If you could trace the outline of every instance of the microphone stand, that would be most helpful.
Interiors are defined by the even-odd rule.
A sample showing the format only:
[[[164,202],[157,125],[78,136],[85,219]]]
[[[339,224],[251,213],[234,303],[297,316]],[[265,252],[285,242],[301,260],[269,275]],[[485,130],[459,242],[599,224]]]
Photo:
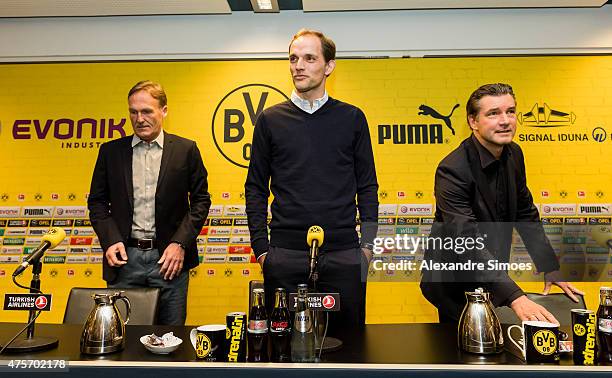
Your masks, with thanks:
[[[4,350],[11,353],[19,353],[45,350],[54,348],[58,346],[59,340],[54,337],[34,336],[35,326],[35,321],[38,316],[35,309],[30,309],[29,313],[27,330],[27,334],[25,338],[15,340],[7,345]],[[33,275],[30,285],[30,293],[35,294],[40,294],[40,274],[42,270],[42,263],[39,258],[32,260],[31,265],[34,267],[32,271]]]
[[[311,289],[315,292],[317,291],[318,272],[317,266],[318,262],[318,242],[313,239],[310,253],[309,266],[309,271],[308,282]]]
[[[315,332],[315,351],[319,351],[319,357],[322,352],[330,352],[338,350],[342,347],[343,343],[342,341],[334,337],[326,336],[329,319],[329,313],[326,313],[326,319],[323,318],[324,312],[319,310],[312,310],[313,314],[313,325]],[[318,271],[317,267],[318,263],[318,245],[315,239],[311,247],[310,256],[311,257],[308,284],[315,294],[318,292],[317,284],[318,280]]]

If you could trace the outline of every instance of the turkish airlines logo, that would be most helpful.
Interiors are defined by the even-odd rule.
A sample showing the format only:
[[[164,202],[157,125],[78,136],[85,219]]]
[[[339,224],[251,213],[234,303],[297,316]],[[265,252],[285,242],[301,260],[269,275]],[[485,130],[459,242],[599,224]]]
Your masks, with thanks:
[[[233,164],[243,168],[248,168],[251,155],[251,145],[254,128],[257,118],[266,107],[288,100],[287,96],[279,90],[266,84],[247,84],[234,89],[224,96],[214,111],[212,123],[212,132],[215,145],[224,158]]]
[[[44,309],[47,305],[48,303],[47,298],[43,296],[40,296],[36,298],[35,303],[35,307],[40,310]]]
[[[332,309],[335,305],[335,300],[333,296],[329,295],[328,295],[324,297],[322,301],[322,306],[326,309]]]
[[[31,310],[50,311],[51,303],[51,294],[12,294],[8,293],[4,295],[4,310],[30,311]]]

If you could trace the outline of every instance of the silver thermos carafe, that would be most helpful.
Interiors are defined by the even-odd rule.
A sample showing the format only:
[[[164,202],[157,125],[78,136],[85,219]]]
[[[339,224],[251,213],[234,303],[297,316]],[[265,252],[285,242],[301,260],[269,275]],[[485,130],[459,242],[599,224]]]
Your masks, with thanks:
[[[125,343],[124,339],[125,327],[129,320],[130,314],[130,303],[128,298],[123,295],[123,291],[114,293],[99,293],[92,296],[95,302],[94,306],[85,323],[82,334],[80,344],[81,352],[88,354],[104,354],[119,351],[123,349]],[[127,309],[127,313],[125,322],[123,321],[115,303],[119,299],[125,301]]]
[[[485,292],[481,287],[472,292],[465,292],[467,302],[461,315],[458,327],[458,343],[461,350],[468,352],[480,354],[492,354],[502,352],[504,343],[502,329],[489,298],[489,293]]]

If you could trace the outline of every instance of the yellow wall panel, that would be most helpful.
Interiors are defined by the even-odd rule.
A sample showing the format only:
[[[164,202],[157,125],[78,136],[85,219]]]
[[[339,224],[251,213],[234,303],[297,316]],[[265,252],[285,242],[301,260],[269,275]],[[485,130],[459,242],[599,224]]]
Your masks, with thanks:
[[[612,56],[579,57],[451,58],[340,60],[328,83],[329,95],[361,107],[368,118],[380,185],[380,204],[433,204],[433,178],[436,164],[470,134],[465,121],[465,100],[476,87],[487,82],[509,82],[517,93],[519,125],[516,139],[526,155],[528,183],[537,204],[611,204],[612,132],[608,114],[612,108]],[[111,122],[126,134],[131,134],[125,98],[128,90],[138,80],[149,79],[163,83],[169,98],[169,113],[165,125],[166,130],[197,141],[209,174],[210,189],[217,212],[211,218],[245,218],[223,214],[235,205],[242,205],[246,170],[223,157],[213,140],[213,121],[216,137],[222,140],[223,114],[230,107],[243,112],[245,137],[237,143],[219,143],[223,153],[239,157],[252,133],[252,124],[241,92],[249,93],[255,106],[266,90],[270,96],[265,108],[291,94],[292,87],[287,62],[278,60],[256,61],[74,63],[68,64],[5,64],[0,67],[0,223],[2,250],[0,254],[0,291],[17,292],[10,279],[15,262],[24,252],[24,246],[10,244],[33,235],[19,235],[20,226],[8,227],[9,220],[31,218],[22,214],[25,207],[51,207],[52,214],[44,219],[86,219],[86,215],[70,217],[56,212],[84,206],[99,144],[109,140],[108,127]],[[205,263],[192,272],[189,295],[188,324],[222,322],[228,311],[246,310],[248,280],[261,279],[260,269],[255,263]],[[417,272],[410,276],[375,272],[368,285],[367,322],[374,323],[436,321],[436,310],[420,295]],[[43,322],[60,322],[69,290],[73,286],[102,286],[100,263],[45,263],[42,288],[54,294],[52,311],[39,317]],[[441,124],[440,143],[393,144],[393,135],[384,135],[385,125],[427,125]],[[605,261],[599,261],[590,282],[576,283],[588,292],[587,303],[591,309],[596,307],[598,287],[612,281],[609,253]],[[67,245],[65,253],[57,255],[69,260],[79,256],[100,258],[100,251],[93,246]],[[457,105],[451,117],[454,136],[442,120],[418,113],[423,104],[446,116]],[[24,321],[26,313],[1,311],[0,321]],[[249,244],[211,243],[202,237],[203,260],[210,256],[205,247]],[[541,277],[529,277],[536,282],[520,283],[527,290],[541,291]],[[85,123],[78,138],[78,120],[93,119],[98,127],[94,136],[90,124]],[[609,218],[610,213],[580,214],[578,208],[573,216]],[[11,218],[1,211],[18,207],[19,214]],[[528,114],[543,109],[539,124]],[[87,233],[89,225],[73,226],[68,228]],[[586,227],[582,232],[587,238],[583,246],[593,246]],[[30,272],[19,278],[22,284],[29,282]],[[100,123],[105,122],[105,136],[100,135]],[[226,97],[236,88],[251,85]],[[67,124],[61,119],[73,121],[72,130]],[[115,131],[111,137],[118,138],[121,132]],[[82,235],[71,235],[71,241]]]

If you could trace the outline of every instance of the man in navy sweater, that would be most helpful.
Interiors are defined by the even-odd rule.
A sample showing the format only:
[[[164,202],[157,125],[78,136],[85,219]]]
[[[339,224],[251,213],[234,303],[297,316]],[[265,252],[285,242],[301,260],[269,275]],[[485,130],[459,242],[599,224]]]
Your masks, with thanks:
[[[310,225],[319,225],[324,229],[325,239],[318,257],[318,292],[340,292],[341,300],[341,311],[330,318],[330,331],[332,335],[341,327],[353,328],[365,324],[365,294],[367,267],[372,256],[372,242],[376,235],[378,208],[377,192],[378,186],[368,124],[362,111],[356,107],[329,97],[325,88],[326,79],[335,69],[335,43],[320,32],[302,29],[294,36],[289,46],[290,70],[295,88],[290,100],[265,109],[258,118],[254,131],[251,160],[245,185],[246,207],[253,251],[263,270],[267,308],[272,308],[275,287],[283,287],[294,293],[298,284],[307,282],[309,272],[307,234]],[[271,207],[270,238],[268,238],[267,209],[270,189],[274,197]],[[357,208],[361,224],[361,241],[356,230]]]

